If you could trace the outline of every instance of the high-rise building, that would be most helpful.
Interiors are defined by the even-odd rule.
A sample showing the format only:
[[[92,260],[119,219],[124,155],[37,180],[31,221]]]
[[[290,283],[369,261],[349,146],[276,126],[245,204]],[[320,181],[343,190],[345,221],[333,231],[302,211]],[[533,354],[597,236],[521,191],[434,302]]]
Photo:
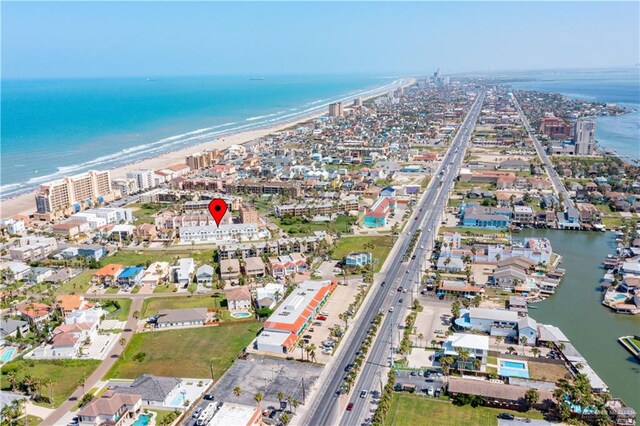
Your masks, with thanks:
[[[259,223],[259,219],[258,212],[254,208],[247,206],[240,206],[240,214],[241,220],[243,224],[251,224],[251,223],[255,224]]]
[[[138,185],[139,190],[142,191],[146,190],[155,186],[154,181],[154,170],[135,170],[133,171],[129,171],[125,177],[136,180]]]
[[[188,167],[192,170],[196,170],[209,167],[216,164],[219,154],[219,150],[215,150],[211,151],[206,151],[194,153],[186,157],[186,163]]]
[[[343,115],[343,107],[342,102],[337,102],[329,104],[329,116],[332,117],[342,117]]]
[[[82,174],[64,178],[47,184],[41,185],[36,196],[36,205],[38,213],[46,213],[65,212],[71,207],[77,211],[81,210],[83,205],[92,206],[95,202],[102,203],[105,197],[112,195],[112,189],[110,175],[110,171],[89,171]]]
[[[354,99],[353,107],[361,107],[363,104],[362,98],[360,97],[358,97]]]
[[[595,134],[596,124],[594,119],[579,119],[575,124],[574,134],[575,136],[576,155],[588,155],[592,153],[595,146]]]

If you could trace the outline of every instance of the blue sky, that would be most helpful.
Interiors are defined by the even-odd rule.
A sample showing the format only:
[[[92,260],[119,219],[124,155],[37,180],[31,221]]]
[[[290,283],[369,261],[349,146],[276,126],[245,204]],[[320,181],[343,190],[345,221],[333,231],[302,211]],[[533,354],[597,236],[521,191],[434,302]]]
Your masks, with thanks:
[[[440,66],[446,72],[484,71],[633,66],[640,62],[639,2],[611,3],[576,2],[562,3],[464,3],[460,2],[400,3],[172,3],[154,2],[132,3],[2,3],[2,78],[84,77],[178,75],[300,73],[305,74],[344,73],[421,74]]]

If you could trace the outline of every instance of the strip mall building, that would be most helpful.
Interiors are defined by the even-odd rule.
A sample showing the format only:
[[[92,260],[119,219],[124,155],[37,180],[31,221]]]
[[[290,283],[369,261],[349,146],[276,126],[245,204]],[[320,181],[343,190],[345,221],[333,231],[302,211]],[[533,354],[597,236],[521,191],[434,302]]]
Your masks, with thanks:
[[[254,343],[254,349],[265,352],[278,353],[288,353],[298,339],[314,320],[319,311],[338,284],[337,280],[327,281],[304,281],[285,299],[264,324],[264,328]]]

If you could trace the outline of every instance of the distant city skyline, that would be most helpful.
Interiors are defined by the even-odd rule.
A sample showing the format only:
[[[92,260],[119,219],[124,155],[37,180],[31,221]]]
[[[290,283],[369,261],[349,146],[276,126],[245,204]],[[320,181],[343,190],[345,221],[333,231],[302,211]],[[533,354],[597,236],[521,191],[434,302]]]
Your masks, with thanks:
[[[640,23],[638,2],[500,3],[428,2],[424,3],[286,3],[146,3],[5,3],[2,8],[2,78],[54,78],[205,75],[334,74],[371,74],[408,75],[426,74],[439,67],[446,73],[515,71],[522,70],[632,67],[640,64]]]

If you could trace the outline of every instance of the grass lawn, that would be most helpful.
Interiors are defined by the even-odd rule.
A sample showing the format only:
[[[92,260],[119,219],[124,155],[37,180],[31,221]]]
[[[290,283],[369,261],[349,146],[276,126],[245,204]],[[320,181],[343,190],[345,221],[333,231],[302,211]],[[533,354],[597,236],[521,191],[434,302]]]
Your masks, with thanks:
[[[103,258],[100,263],[100,267],[109,264],[122,264],[127,266],[142,265],[156,261],[165,261],[174,264],[177,258],[193,257],[197,264],[211,264],[213,259],[213,250],[193,250],[182,248],[175,250],[168,249],[163,251],[157,250],[120,250],[113,255]]]
[[[119,287],[110,287],[106,290],[105,294],[115,294],[119,293],[120,289]]]
[[[155,214],[161,210],[168,207],[169,205],[157,203],[133,203],[135,204],[130,204],[125,207],[132,208],[134,216],[138,217],[151,216]]]
[[[155,410],[147,410],[151,413],[155,413],[155,424],[158,425],[162,425],[164,420],[170,418],[175,418],[178,416],[173,411]]]
[[[61,285],[55,292],[57,294],[66,294],[85,293],[89,289],[91,280],[95,270],[86,270],[67,282]]]
[[[378,259],[374,268],[375,272],[379,272],[393,246],[394,241],[392,236],[360,236],[358,237],[346,237],[337,242],[336,246],[334,249],[332,257],[340,260],[349,253],[355,251],[371,251],[374,259]],[[364,249],[364,244],[369,243],[373,244],[373,249]]]
[[[27,375],[43,379],[50,379],[53,383],[53,396],[54,404],[39,404],[48,407],[56,407],[69,397],[76,388],[83,377],[88,377],[102,361],[96,360],[42,360],[36,361],[19,359],[6,364],[3,368],[2,372],[3,376],[13,370],[16,371],[19,381]],[[10,386],[7,380],[2,377],[1,381],[3,390],[9,390]],[[49,389],[42,392],[48,396]]]
[[[562,365],[551,364],[543,363],[537,363],[533,361],[529,361],[528,366],[531,379],[536,380],[541,380],[553,382],[556,382],[560,379],[570,374],[566,368]]]
[[[157,285],[154,289],[153,293],[171,293],[176,288],[175,284],[167,284],[165,285]]]
[[[219,308],[226,305],[225,299],[223,295],[218,293],[216,298],[208,295],[177,297],[166,297],[148,298],[144,300],[142,310],[141,317],[146,317],[157,314],[160,309],[169,309],[192,308],[198,307],[215,308]]]
[[[149,332],[134,335],[124,352],[124,357],[119,359],[107,375],[108,378],[128,378],[132,379],[143,373],[174,377],[205,378],[210,378],[213,370],[214,379],[218,379],[233,362],[240,351],[252,341],[261,327],[261,323],[241,323],[231,325],[212,327],[202,327],[187,329]],[[142,352],[147,354],[141,362],[131,359],[137,354]]]
[[[40,424],[43,420],[43,419],[34,415],[27,415],[21,418],[20,418],[16,424],[20,426],[36,426]]]
[[[486,426],[498,424],[497,415],[502,412],[508,412],[517,416],[535,419],[543,419],[542,414],[535,411],[524,413],[514,411],[484,407],[458,406],[454,405],[448,401],[402,393],[394,393],[385,424],[391,426],[410,426],[428,423],[441,426],[454,426],[463,425]]]
[[[108,313],[105,319],[112,320],[126,321],[129,313],[130,307],[132,302],[131,299],[122,298],[120,299],[112,299],[115,301],[121,306],[118,310],[114,305],[105,306],[105,303],[109,301],[104,299],[96,300],[101,303]]]
[[[357,218],[345,216],[338,216],[336,219],[330,222],[320,222],[316,223],[307,221],[301,218],[297,218],[294,223],[288,224],[283,224],[281,218],[273,217],[270,218],[275,224],[286,232],[292,235],[309,235],[316,231],[323,231],[335,233],[338,232],[345,234],[349,232],[349,227],[356,222]]]
[[[130,293],[132,294],[136,294],[140,291],[141,287],[140,285],[136,285],[132,287]]]

